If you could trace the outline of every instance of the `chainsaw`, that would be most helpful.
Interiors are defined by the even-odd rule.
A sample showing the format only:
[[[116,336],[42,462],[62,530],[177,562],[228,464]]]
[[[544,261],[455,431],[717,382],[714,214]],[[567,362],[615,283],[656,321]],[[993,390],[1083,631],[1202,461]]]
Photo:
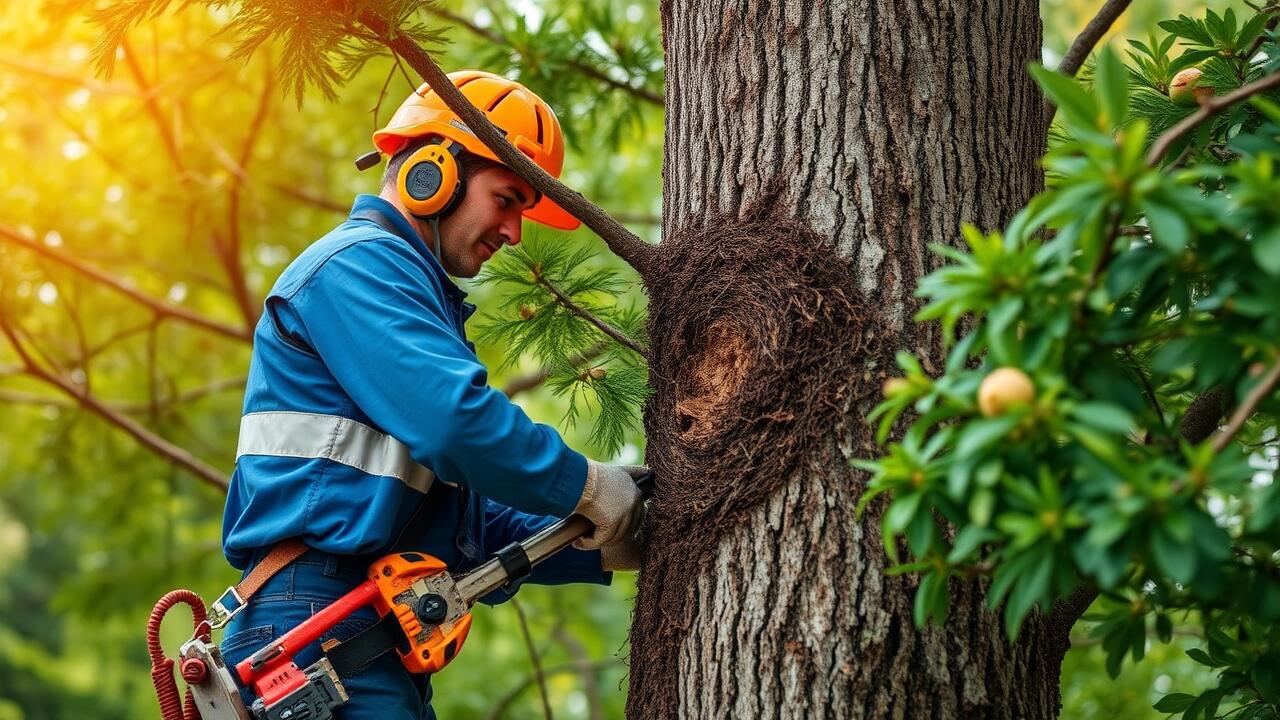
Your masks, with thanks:
[[[423,553],[405,552],[387,555],[370,565],[366,581],[233,667],[228,667],[210,635],[248,604],[239,599],[230,611],[225,606],[226,592],[208,616],[201,598],[186,589],[169,592],[156,605],[147,631],[152,664],[152,675],[164,720],[327,720],[349,699],[341,679],[349,669],[356,672],[384,652],[394,650],[410,673],[437,673],[456,657],[471,627],[471,607],[478,599],[526,576],[531,568],[593,530],[590,520],[575,514],[550,525],[519,543],[513,543],[471,572],[452,574],[441,560]],[[159,625],[167,609],[180,602],[192,606],[195,633],[179,650],[179,670],[187,685],[185,703],[180,701],[172,671],[175,663],[164,656],[159,643]],[[382,619],[372,627],[344,643],[333,639],[321,644],[325,656],[304,669],[298,667],[294,655],[355,612],[372,604]],[[636,481],[646,499],[652,492],[652,475],[644,475]],[[239,690],[241,685],[252,690],[256,700],[246,708]]]

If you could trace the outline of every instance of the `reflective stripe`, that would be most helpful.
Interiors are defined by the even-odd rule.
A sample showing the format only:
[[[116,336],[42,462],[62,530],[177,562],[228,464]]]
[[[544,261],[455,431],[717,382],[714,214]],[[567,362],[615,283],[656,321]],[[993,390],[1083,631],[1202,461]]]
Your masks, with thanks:
[[[431,470],[413,460],[406,446],[395,438],[349,418],[331,415],[287,411],[250,413],[242,417],[236,457],[256,455],[328,459],[374,475],[395,477],[414,490],[426,493],[436,477]]]

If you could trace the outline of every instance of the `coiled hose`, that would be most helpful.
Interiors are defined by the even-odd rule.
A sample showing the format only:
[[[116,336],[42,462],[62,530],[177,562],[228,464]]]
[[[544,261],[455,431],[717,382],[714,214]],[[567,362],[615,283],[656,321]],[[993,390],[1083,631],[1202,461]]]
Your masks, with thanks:
[[[185,603],[191,607],[196,632],[204,628],[203,636],[207,639],[209,630],[206,622],[206,608],[200,597],[192,591],[181,589],[168,592],[154,606],[147,624],[147,642],[152,664],[151,675],[160,707],[162,720],[201,720],[189,687],[185,694],[185,706],[179,695],[173,671],[174,661],[164,656],[160,641],[160,628],[163,619],[168,610],[178,603]],[[198,681],[204,677],[205,667],[197,660],[193,660],[191,665],[185,663],[182,669],[186,682]]]

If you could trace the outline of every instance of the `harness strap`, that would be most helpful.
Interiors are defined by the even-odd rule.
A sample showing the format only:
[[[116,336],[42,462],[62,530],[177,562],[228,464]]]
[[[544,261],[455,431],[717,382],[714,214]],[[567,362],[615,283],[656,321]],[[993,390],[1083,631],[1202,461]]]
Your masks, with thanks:
[[[347,678],[358,674],[377,658],[394,649],[407,652],[409,648],[409,643],[395,613],[388,613],[376,623],[346,641],[331,641],[322,646],[334,670],[340,678]]]
[[[267,581],[307,551],[309,547],[298,538],[290,538],[276,544],[266,556],[237,585],[230,587],[213,603],[208,616],[208,621],[212,629],[219,629],[227,624],[232,618],[246,607],[249,599],[265,585]],[[234,604],[228,605],[228,601],[234,601]]]

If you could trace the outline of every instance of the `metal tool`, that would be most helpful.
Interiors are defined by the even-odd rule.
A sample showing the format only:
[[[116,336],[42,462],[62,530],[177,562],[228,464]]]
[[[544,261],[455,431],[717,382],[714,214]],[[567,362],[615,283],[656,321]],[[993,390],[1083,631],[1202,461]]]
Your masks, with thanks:
[[[235,675],[258,697],[248,711],[240,700],[239,690],[215,645],[208,641],[208,622],[182,648],[182,671],[202,720],[326,720],[349,698],[341,682],[344,651],[353,651],[366,661],[394,648],[406,668],[415,673],[437,673],[457,655],[471,627],[470,607],[482,597],[524,577],[535,566],[593,530],[594,525],[584,517],[573,514],[498,552],[493,558],[468,573],[453,575],[441,560],[418,552],[389,554],[371,565],[365,582],[234,667]],[[302,671],[294,661],[295,654],[312,643],[338,623],[372,603],[384,619],[368,631],[342,644],[332,640],[323,645],[326,656]],[[652,493],[652,476],[646,475],[636,481],[644,498]]]

